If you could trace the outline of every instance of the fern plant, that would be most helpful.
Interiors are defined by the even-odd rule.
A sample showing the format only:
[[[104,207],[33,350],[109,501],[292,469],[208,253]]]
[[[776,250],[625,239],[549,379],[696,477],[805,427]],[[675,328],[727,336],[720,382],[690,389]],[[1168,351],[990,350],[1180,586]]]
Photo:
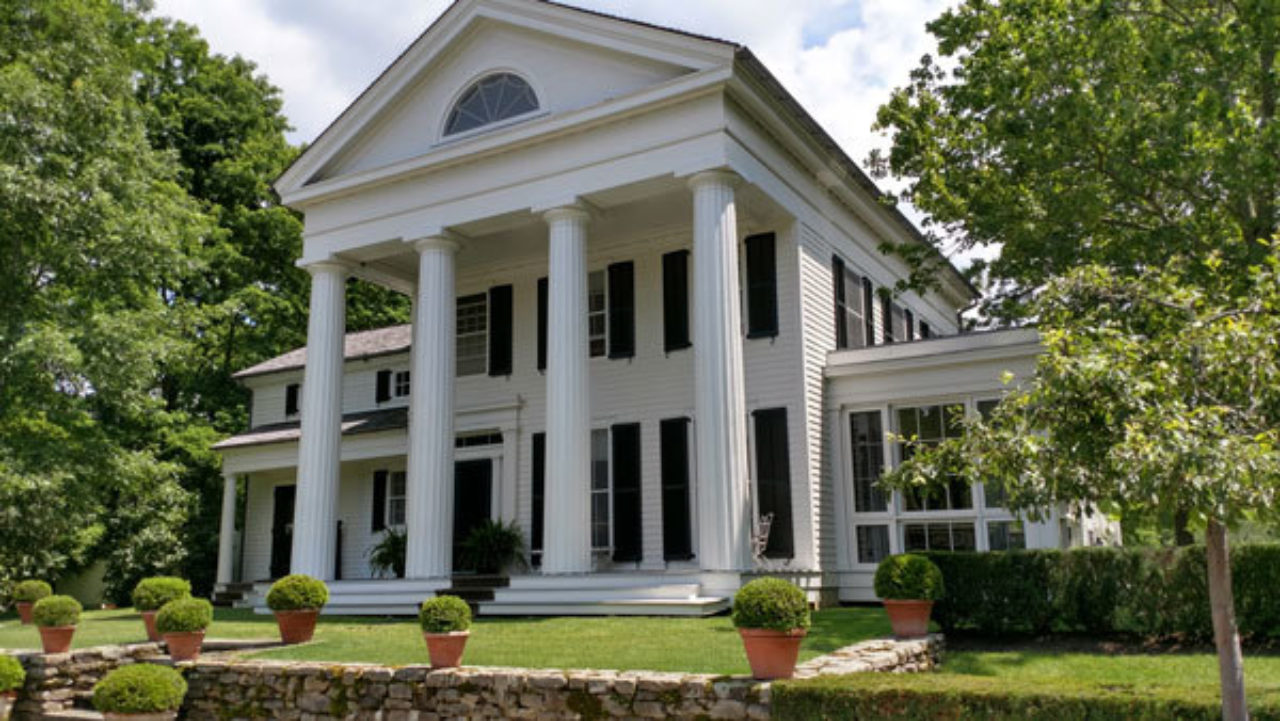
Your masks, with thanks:
[[[500,521],[486,520],[471,531],[462,544],[461,549],[461,562],[481,574],[497,574],[513,567],[522,569],[527,567],[524,538],[520,529],[514,522],[504,523]]]
[[[405,564],[407,537],[404,531],[393,528],[387,528],[379,542],[369,551],[369,560],[371,568],[380,576],[392,576],[402,579],[405,575]]]

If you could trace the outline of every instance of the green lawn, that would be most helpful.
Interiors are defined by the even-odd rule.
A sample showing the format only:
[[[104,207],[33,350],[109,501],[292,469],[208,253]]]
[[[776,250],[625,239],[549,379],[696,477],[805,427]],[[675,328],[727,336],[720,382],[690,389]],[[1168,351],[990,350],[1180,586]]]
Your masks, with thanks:
[[[463,661],[469,665],[493,665],[544,668],[590,668],[740,674],[749,672],[740,641],[727,616],[704,619],[680,618],[569,618],[477,619]],[[313,643],[243,654],[247,658],[258,658],[409,665],[427,663],[426,647],[415,621],[408,619],[322,617]],[[815,612],[811,630],[802,648],[802,661],[865,639],[887,635],[890,629],[880,608],[839,608]],[[145,636],[140,618],[128,610],[87,612],[75,636],[74,647],[142,641]],[[271,638],[277,636],[273,618],[218,608],[208,638]],[[34,628],[21,626],[15,617],[0,621],[0,649],[38,648],[38,633]]]
[[[1117,654],[1045,650],[1020,649],[1016,650],[962,650],[946,652],[942,673],[989,676],[1048,681],[1066,678],[1102,684],[1162,685],[1199,685],[1218,686],[1217,658],[1212,653],[1137,653]],[[1280,691],[1280,655],[1245,654],[1246,685],[1257,691]]]

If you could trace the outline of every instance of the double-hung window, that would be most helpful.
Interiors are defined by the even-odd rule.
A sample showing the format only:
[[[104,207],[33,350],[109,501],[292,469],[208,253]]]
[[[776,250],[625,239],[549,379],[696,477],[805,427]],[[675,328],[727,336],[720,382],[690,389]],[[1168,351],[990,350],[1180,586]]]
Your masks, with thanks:
[[[488,351],[487,333],[488,327],[488,299],[485,292],[457,299],[456,312],[456,375],[465,376],[483,374],[487,371]]]
[[[608,343],[607,302],[607,284],[605,271],[601,270],[592,272],[588,275],[588,338],[591,357],[602,357],[606,355]]]
[[[949,438],[958,437],[963,431],[964,406],[960,404],[946,404],[915,407],[903,407],[896,410],[898,434],[921,445],[935,445]],[[925,511],[969,509],[973,507],[972,492],[968,484],[961,478],[953,478],[934,486],[909,490],[902,494],[906,511]],[[899,443],[900,462],[909,459],[914,447],[909,443]]]
[[[593,550],[603,551],[611,549],[611,501],[609,433],[607,429],[592,430],[591,439],[591,538]]]
[[[393,528],[403,528],[406,521],[406,471],[394,471],[389,474],[389,478],[386,496],[386,523]]]
[[[397,371],[394,376],[394,395],[397,397],[404,397],[410,395],[411,385],[411,380],[410,371],[405,370],[403,371]]]
[[[924,523],[908,523],[903,526],[903,543],[905,552],[924,551],[976,551],[975,524],[971,521],[940,521]]]
[[[833,279],[835,298],[836,349],[859,348],[867,345],[864,296],[862,283],[863,279],[851,270],[840,257],[836,256],[833,260]]]

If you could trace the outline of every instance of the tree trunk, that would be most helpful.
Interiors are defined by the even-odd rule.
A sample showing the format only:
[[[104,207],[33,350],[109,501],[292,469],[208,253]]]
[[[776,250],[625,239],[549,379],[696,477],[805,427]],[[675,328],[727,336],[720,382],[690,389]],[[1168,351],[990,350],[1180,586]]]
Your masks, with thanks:
[[[1210,519],[1206,531],[1208,574],[1208,582],[1215,641],[1219,662],[1223,717],[1224,721],[1248,721],[1248,712],[1245,696],[1242,653],[1235,615],[1230,566],[1227,528],[1215,519]]]

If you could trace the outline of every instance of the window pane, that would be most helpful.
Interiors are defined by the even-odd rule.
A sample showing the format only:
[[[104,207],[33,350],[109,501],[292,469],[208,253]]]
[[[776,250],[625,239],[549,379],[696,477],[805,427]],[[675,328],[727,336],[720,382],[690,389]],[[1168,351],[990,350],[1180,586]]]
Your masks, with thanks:
[[[410,371],[401,371],[396,373],[395,378],[395,395],[399,397],[410,395],[411,383]]]
[[[456,321],[457,325],[456,346],[456,372],[459,377],[487,373],[487,295],[482,293],[457,299]]]
[[[1026,548],[1025,534],[1022,523],[1018,521],[1013,522],[1002,521],[1000,522],[988,522],[988,537],[990,550],[995,551],[1022,550]]]
[[[873,526],[856,526],[856,532],[858,555],[858,562],[870,564],[878,563],[889,555],[889,530],[887,525],[877,525]]]
[[[957,551],[972,551],[976,550],[976,541],[975,530],[973,524],[959,523],[952,525],[952,550]]]
[[[446,123],[445,135],[455,134],[537,110],[538,102],[530,86],[522,79],[510,73],[500,73],[485,77],[464,92],[451,112]]]
[[[929,549],[942,551],[951,550],[952,545],[951,538],[951,530],[948,524],[928,524],[926,528],[927,532],[927,543]]]
[[[1006,506],[1007,498],[1003,484],[998,481],[992,480],[983,481],[984,501],[987,508],[1002,508]]]
[[[910,524],[905,526],[904,533],[904,547],[907,552],[929,550],[926,528],[924,524]]]
[[[971,488],[967,482],[959,478],[953,478],[948,481],[947,486],[951,509],[971,509],[973,506],[973,496]]]
[[[920,440],[929,442],[941,440],[943,436],[942,425],[942,415],[938,406],[927,406],[918,409],[919,427],[918,431]]]
[[[850,416],[852,437],[853,473],[855,507],[858,512],[882,512],[888,509],[884,492],[876,485],[881,475],[883,467],[883,434],[881,428],[881,417],[878,411],[855,413]]]
[[[588,324],[589,356],[598,357],[605,355],[607,348],[607,314],[606,276],[604,271],[595,271],[588,274]]]
[[[592,430],[591,439],[592,466],[591,496],[592,546],[596,549],[607,549],[610,545],[610,485],[609,462],[609,430]]]
[[[391,475],[391,486],[389,496],[394,497],[403,497],[406,492],[406,472],[393,472]]]

